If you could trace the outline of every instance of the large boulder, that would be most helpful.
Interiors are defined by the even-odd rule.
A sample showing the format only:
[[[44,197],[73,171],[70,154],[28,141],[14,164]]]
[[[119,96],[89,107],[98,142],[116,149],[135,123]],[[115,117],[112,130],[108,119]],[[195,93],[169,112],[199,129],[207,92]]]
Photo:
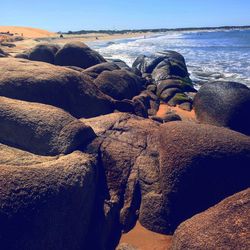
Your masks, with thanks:
[[[56,53],[60,48],[61,47],[55,44],[39,44],[37,45],[29,51],[29,57],[28,55],[29,60],[46,62],[49,63],[54,64],[55,55]]]
[[[0,248],[3,250],[24,250],[31,249],[42,250],[46,249],[63,250],[73,249],[77,250],[84,249],[94,249],[87,245],[87,235],[94,206],[96,187],[96,171],[97,167],[95,157],[81,152],[77,151],[65,156],[48,157],[34,155],[30,153],[0,144],[0,234]]]
[[[142,225],[151,230],[162,233],[173,233],[176,228],[180,223],[194,215],[212,206],[233,193],[240,191],[246,188],[250,185],[250,138],[237,132],[224,128],[208,125],[202,125],[189,122],[171,122],[161,125],[159,132],[160,174],[161,192],[154,195],[150,195],[146,200],[146,195],[142,200],[139,219]]]
[[[194,107],[196,116],[199,121],[203,123],[206,123],[218,126],[222,126],[250,135],[250,89],[246,86],[242,84],[234,82],[226,82],[219,81],[203,84],[194,98]]]
[[[42,155],[50,155],[67,154],[72,152],[87,144],[89,142],[95,137],[95,134],[91,127],[88,126],[73,117],[68,113],[58,108],[48,105],[28,102],[1,97],[0,98],[0,142],[20,148],[27,151]]]
[[[191,249],[226,249],[230,250],[241,249],[249,249],[250,245],[249,232],[250,228],[249,224],[250,204],[250,190],[249,188],[222,201],[213,207],[201,213],[182,223],[177,229],[174,235],[171,250]]]
[[[163,102],[168,103],[172,106],[175,106],[184,102],[189,102],[191,107],[192,101],[185,92],[197,92],[194,88],[187,69],[184,57],[177,52],[173,51],[165,51],[149,56],[139,56],[133,64],[133,67],[138,70],[140,70],[143,75],[149,75],[152,82],[156,84],[156,91],[157,95]]]
[[[84,117],[91,117],[109,113],[113,111],[113,104],[111,98],[103,94],[95,85],[90,78],[79,72],[62,67],[55,66],[47,63],[30,61],[22,59],[10,58],[2,58],[0,61],[0,95],[16,99],[42,103],[52,105],[64,109],[77,118]]]
[[[230,130],[207,125],[201,125],[189,123],[176,122],[161,126],[160,134],[165,136],[161,136],[160,144],[160,163],[163,193],[167,211],[170,219],[169,222],[173,219],[173,223],[182,218],[191,216],[197,212],[205,209],[231,194],[246,188],[250,183],[250,170],[249,166],[250,160],[250,138]]]
[[[88,147],[88,151],[97,148],[102,163],[100,166],[105,181],[100,181],[98,189],[99,191],[98,196],[100,199],[99,206],[96,206],[95,215],[95,220],[99,222],[99,228],[93,220],[93,227],[90,231],[89,239],[94,249],[99,249],[101,245],[106,245],[106,249],[114,249],[120,238],[122,231],[127,232],[133,228],[137,220],[141,197],[146,192],[153,189],[159,173],[152,170],[157,169],[157,149],[154,134],[159,129],[159,124],[148,119],[144,119],[140,117],[124,113],[115,113],[107,115],[88,119],[80,119],[86,124],[92,127],[98,136]],[[105,235],[102,241],[97,242],[94,235]],[[142,178],[142,182],[140,185],[140,178]]]
[[[168,51],[161,52],[150,56],[145,56],[143,55],[138,57],[133,64],[133,67],[138,69],[143,73],[148,73],[152,74],[154,80],[159,81],[157,80],[161,80],[169,78],[169,76],[174,76],[181,77],[183,78],[188,77],[188,73],[184,57],[180,54],[177,52],[168,50]],[[163,79],[162,79],[161,74],[162,72],[164,75]]]
[[[131,99],[141,91],[143,86],[144,82],[141,78],[133,73],[126,70],[115,70],[111,71],[104,71],[96,78],[94,82],[102,92],[110,96],[115,99],[120,100],[127,99]]]
[[[83,68],[87,68],[100,63],[105,62],[105,60],[100,54],[95,51],[91,49],[85,44],[81,42],[71,42],[73,43],[68,43],[64,45],[64,47],[57,52],[55,56],[55,63],[56,65],[65,66],[75,66]]]

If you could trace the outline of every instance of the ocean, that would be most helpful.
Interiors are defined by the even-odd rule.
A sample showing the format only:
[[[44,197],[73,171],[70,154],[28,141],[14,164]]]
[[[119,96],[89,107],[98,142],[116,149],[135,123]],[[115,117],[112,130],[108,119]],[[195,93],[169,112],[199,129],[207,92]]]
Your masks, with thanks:
[[[202,31],[170,32],[150,35],[143,37],[124,39],[120,39],[109,41],[99,41],[88,43],[89,46],[101,53],[104,57],[108,58],[121,59],[131,66],[137,56],[142,54],[149,55],[160,51],[169,50],[173,50],[182,54],[185,58],[188,69],[192,80],[198,86],[208,81],[221,80],[227,80],[240,82],[250,86],[250,30],[214,30],[212,31]]]

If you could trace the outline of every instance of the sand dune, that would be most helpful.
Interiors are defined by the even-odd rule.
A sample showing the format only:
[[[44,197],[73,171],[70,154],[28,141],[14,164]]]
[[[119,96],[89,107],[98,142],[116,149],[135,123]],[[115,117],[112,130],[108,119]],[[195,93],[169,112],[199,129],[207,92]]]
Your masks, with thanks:
[[[0,26],[0,32],[8,32],[19,35],[23,34],[24,37],[29,38],[35,38],[48,37],[57,35],[55,33],[40,29],[27,27],[11,26]]]

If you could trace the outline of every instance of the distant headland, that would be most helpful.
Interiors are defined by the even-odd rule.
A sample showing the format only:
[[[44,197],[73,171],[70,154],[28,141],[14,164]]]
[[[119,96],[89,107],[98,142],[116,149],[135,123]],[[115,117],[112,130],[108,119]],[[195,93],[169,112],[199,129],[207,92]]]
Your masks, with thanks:
[[[204,31],[209,30],[223,30],[242,29],[250,29],[250,25],[245,25],[247,26],[228,26],[208,27],[196,27],[176,28],[169,28],[149,29],[133,29],[113,30],[87,30],[73,31],[63,32],[59,32],[57,33],[67,34],[78,35],[82,34],[97,33],[119,34],[132,33],[139,33],[137,32],[145,33],[149,32],[152,33],[156,33],[172,31],[196,31],[200,30]]]

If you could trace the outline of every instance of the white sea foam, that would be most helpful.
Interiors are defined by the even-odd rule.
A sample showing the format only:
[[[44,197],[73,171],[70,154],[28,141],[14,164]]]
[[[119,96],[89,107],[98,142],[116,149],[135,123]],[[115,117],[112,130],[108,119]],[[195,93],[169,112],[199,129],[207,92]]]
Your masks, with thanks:
[[[146,37],[133,38],[118,40],[114,40],[106,42],[98,42],[90,43],[89,45],[101,53],[104,57],[124,60],[130,67],[138,55],[144,54],[148,55],[165,50],[174,50],[180,53],[185,57],[191,78],[196,83],[202,83],[213,80],[226,80],[242,82],[250,86],[250,30],[245,31],[230,31],[226,32],[222,31],[215,31],[205,32],[201,31],[189,32],[169,32]]]

